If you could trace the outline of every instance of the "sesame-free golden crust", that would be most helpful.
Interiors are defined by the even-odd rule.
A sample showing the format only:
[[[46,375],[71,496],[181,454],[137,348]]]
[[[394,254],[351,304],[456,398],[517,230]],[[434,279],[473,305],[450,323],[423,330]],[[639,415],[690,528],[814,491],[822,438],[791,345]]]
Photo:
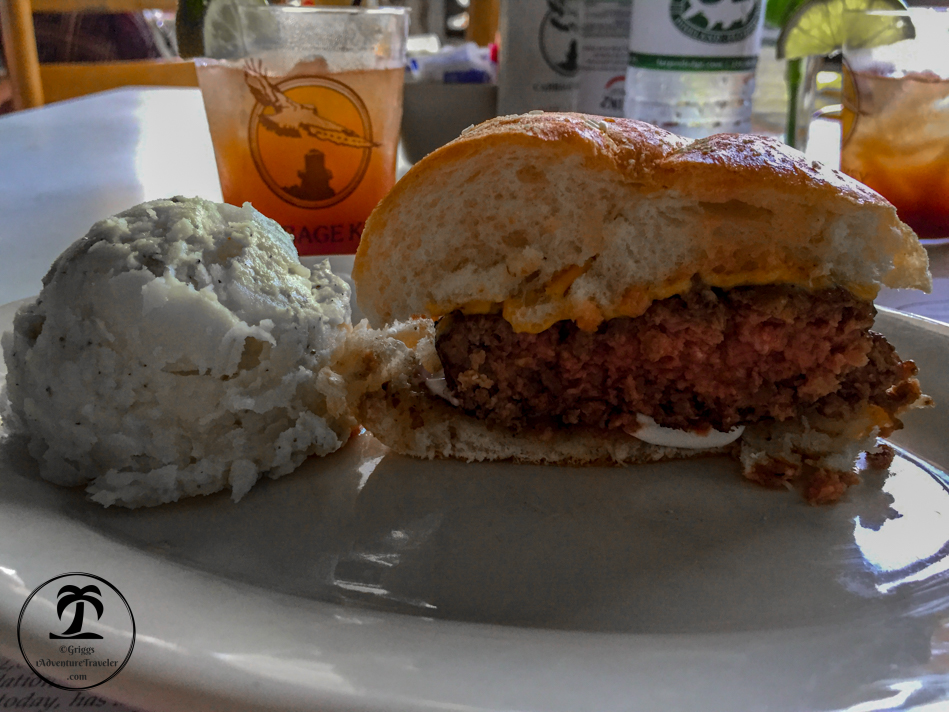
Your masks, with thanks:
[[[581,159],[583,168],[612,175],[630,191],[641,196],[683,196],[697,202],[727,204],[736,201],[771,211],[783,221],[778,235],[790,234],[814,211],[841,216],[861,212],[874,216],[874,230],[887,237],[864,255],[856,244],[849,254],[871,266],[867,278],[848,279],[841,285],[862,295],[873,295],[880,286],[931,289],[927,255],[910,228],[898,219],[895,208],[874,191],[840,172],[811,160],[775,139],[751,135],[723,134],[692,142],[644,122],[567,113],[539,113],[498,117],[466,130],[461,136],[418,162],[382,201],[367,221],[352,273],[356,282],[379,280],[380,265],[393,274],[391,287],[364,292],[370,311],[396,319],[430,312],[427,306],[417,302],[409,313],[387,307],[386,290],[411,277],[412,265],[406,264],[404,255],[396,255],[398,243],[386,234],[389,227],[404,240],[408,231],[400,213],[404,202],[433,198],[452,200],[440,182],[447,171],[463,164],[483,161],[483,155],[501,156],[518,149],[536,150],[540,170],[557,170],[557,164]],[[798,235],[761,248],[760,264],[770,264],[776,260],[793,268],[797,246],[809,237]],[[801,286],[824,287],[828,278],[813,279],[813,274],[830,274],[830,267],[801,252],[801,273],[812,277],[801,279]],[[717,236],[706,248],[710,260],[720,260],[724,250],[733,250]],[[723,275],[721,262],[708,265]],[[480,209],[490,211],[490,199],[485,199]],[[701,275],[702,264],[687,267]],[[485,186],[471,188],[476,195]],[[450,304],[439,302],[440,307],[455,308]],[[729,274],[733,267],[726,263],[724,269]],[[735,257],[734,269],[742,265]]]
[[[376,236],[382,234],[392,211],[398,210],[401,200],[425,182],[432,170],[449,163],[464,161],[493,146],[506,145],[534,145],[545,151],[578,152],[584,155],[589,165],[609,168],[625,174],[635,182],[645,182],[659,163],[675,151],[688,145],[689,141],[660,128],[635,120],[592,117],[583,114],[561,113],[541,113],[497,117],[469,128],[456,139],[433,152],[414,165],[382,200],[367,221],[356,255],[353,276],[357,283],[364,272],[369,252],[373,252],[372,260],[384,259],[384,254],[375,246]]]
[[[830,201],[839,200],[865,206],[892,207],[879,194],[850,177],[817,161],[809,161],[782,142],[757,135],[720,134],[689,143],[665,158],[657,168],[657,179],[663,186],[683,191],[702,199],[711,199],[727,197],[749,189],[772,189],[813,201],[822,199]]]
[[[463,161],[492,146],[506,144],[539,145],[544,150],[578,151],[587,154],[590,161],[626,172],[631,177],[637,174],[648,175],[656,164],[676,150],[688,145],[689,141],[660,128],[642,122],[625,119],[602,118],[570,113],[545,113],[504,116],[497,117],[467,129],[457,138],[433,152],[414,165],[378,205],[365,228],[372,236],[386,212],[398,206],[402,196],[424,181],[433,168],[454,161]],[[359,254],[367,251],[361,242]]]
[[[752,134],[718,134],[708,138],[690,141],[653,125],[630,119],[617,119],[566,113],[546,113],[498,117],[478,125],[430,156],[424,161],[448,161],[473,155],[487,145],[504,141],[558,143],[591,151],[591,160],[608,160],[631,181],[652,188],[673,188],[698,196],[719,197],[753,186],[758,189],[768,187],[791,193],[799,192],[813,199],[820,193],[829,199],[845,200],[859,204],[886,207],[890,204],[876,192],[840,171],[803,158],[801,154],[778,140]]]
[[[841,172],[814,161],[809,162],[780,141],[756,135],[720,134],[708,138],[691,141],[660,128],[640,121],[567,113],[540,113],[497,117],[470,128],[456,139],[430,154],[413,166],[379,205],[367,226],[368,239],[361,244],[360,253],[364,254],[386,212],[397,207],[402,196],[424,180],[431,169],[445,163],[464,160],[493,145],[506,144],[542,144],[545,150],[555,145],[559,149],[585,152],[591,162],[610,165],[633,182],[654,189],[671,188],[708,197],[720,197],[751,185],[811,195],[817,192],[831,198],[865,205],[889,206],[888,202],[873,190]]]

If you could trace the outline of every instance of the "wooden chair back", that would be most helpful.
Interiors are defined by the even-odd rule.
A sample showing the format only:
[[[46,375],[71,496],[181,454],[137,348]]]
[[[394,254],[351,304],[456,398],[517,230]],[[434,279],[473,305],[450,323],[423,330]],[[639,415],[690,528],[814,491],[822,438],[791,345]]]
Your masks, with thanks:
[[[178,0],[0,0],[0,19],[8,68],[12,84],[15,109],[25,109],[90,93],[131,85],[162,86],[198,86],[193,62],[174,59],[157,59],[86,63],[65,63],[39,64],[33,21],[33,12],[133,12],[149,9],[175,10]]]

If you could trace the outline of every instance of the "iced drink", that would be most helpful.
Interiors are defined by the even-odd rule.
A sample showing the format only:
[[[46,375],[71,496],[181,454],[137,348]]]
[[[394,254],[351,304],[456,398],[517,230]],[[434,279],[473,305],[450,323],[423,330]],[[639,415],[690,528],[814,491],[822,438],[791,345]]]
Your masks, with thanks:
[[[866,184],[888,199],[897,209],[901,219],[912,227],[920,238],[949,238],[949,81],[934,74],[910,74],[899,78],[863,72],[849,72],[848,77],[855,91],[846,93],[858,100],[844,103],[843,117],[845,136],[841,156],[842,170]]]
[[[394,184],[397,143],[400,123],[403,69],[367,70],[327,74],[312,63],[299,65],[281,78],[269,75],[264,64],[249,62],[242,66],[224,63],[203,67],[201,82],[225,202],[240,205],[247,200],[266,215],[278,221],[295,239],[300,254],[354,253],[367,215]]]
[[[244,27],[242,56],[229,59],[203,59],[196,63],[225,202],[238,205],[247,202],[291,232],[301,255],[355,253],[367,215],[394,184],[397,147],[401,120],[406,18],[402,9],[368,10],[267,6],[240,9]]]
[[[899,215],[923,240],[949,238],[949,12],[917,9],[903,12],[848,14],[848,21],[865,20],[868,15],[889,18],[892,26],[901,28],[904,39],[879,46],[855,48],[845,47],[844,60],[841,167],[843,171],[871,187],[890,201],[897,209]]]

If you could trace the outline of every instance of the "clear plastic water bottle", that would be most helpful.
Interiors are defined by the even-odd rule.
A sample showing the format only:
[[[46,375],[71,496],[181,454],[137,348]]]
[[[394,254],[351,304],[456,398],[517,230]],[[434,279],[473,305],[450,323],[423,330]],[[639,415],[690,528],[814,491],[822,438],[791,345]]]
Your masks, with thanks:
[[[751,129],[751,99],[754,92],[755,69],[760,49],[764,13],[764,0],[633,0],[624,115],[651,123],[686,137],[697,138],[724,132],[746,133]]]
[[[582,0],[580,30],[579,69],[579,86],[576,111],[607,116],[623,117],[623,110],[632,0]]]

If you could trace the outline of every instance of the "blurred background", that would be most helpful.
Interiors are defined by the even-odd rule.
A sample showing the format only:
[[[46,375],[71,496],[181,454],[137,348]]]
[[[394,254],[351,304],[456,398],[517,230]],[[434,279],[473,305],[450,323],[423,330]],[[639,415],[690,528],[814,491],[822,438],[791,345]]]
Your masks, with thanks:
[[[790,58],[782,43],[798,44],[788,26],[803,23],[822,13],[830,24],[842,6],[893,9],[905,6],[896,0],[670,0],[362,0],[362,6],[403,5],[412,9],[404,99],[403,144],[410,163],[456,136],[464,127],[496,115],[531,110],[577,110],[592,114],[640,118],[692,137],[723,131],[748,131],[779,137],[800,148],[806,143],[808,126],[814,114],[835,118],[841,106],[840,38],[833,28]],[[196,84],[188,68],[176,66],[183,57],[212,56],[229,31],[228,14],[233,3],[262,4],[259,0],[0,0],[4,52],[0,56],[0,114],[31,106],[11,68],[17,65],[23,33],[16,16],[31,15],[38,61],[43,68],[44,103],[84,93],[90,88],[69,78],[55,85],[55,71],[64,64],[120,64],[114,83]],[[172,74],[156,78],[127,78],[121,71],[127,62],[147,62],[149,67],[174,65]],[[681,34],[667,40],[657,23],[668,20],[670,9]],[[724,52],[746,59],[746,64],[725,66],[717,57]],[[656,65],[669,59],[668,55],[690,60],[680,68]],[[351,4],[340,0],[295,0],[289,4]],[[947,6],[948,0],[909,4]]]

